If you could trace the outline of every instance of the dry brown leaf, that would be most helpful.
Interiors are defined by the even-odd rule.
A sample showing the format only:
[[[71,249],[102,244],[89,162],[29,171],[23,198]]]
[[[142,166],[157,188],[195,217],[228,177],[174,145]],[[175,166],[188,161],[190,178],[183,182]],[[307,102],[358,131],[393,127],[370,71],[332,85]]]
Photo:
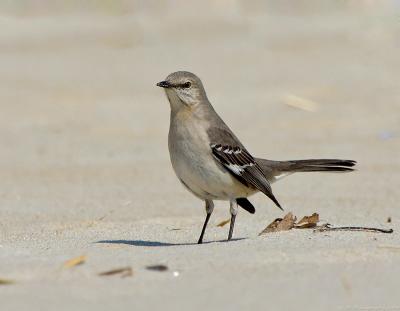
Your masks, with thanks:
[[[333,227],[328,223],[318,225],[319,219],[319,214],[314,213],[310,216],[304,216],[300,221],[296,223],[296,217],[291,214],[293,213],[289,213],[282,218],[277,218],[262,231],[259,235],[272,232],[285,231],[293,229],[291,228],[300,229],[304,229],[313,228],[314,232],[341,231],[347,231],[370,232],[385,233],[389,234],[393,233],[394,229],[388,229],[368,227],[354,226]]]
[[[12,280],[8,279],[1,279],[0,277],[0,285],[10,285],[16,283]]]
[[[221,221],[221,222],[217,224],[217,227],[222,227],[229,223],[230,221],[230,219],[226,219],[228,220]]]
[[[282,231],[286,231],[290,230],[294,227],[296,219],[296,218],[290,211],[287,215],[286,214],[282,220],[282,218],[278,218],[276,219],[263,230],[259,235],[261,235],[267,233]]]
[[[69,260],[64,263],[63,267],[66,268],[70,268],[79,265],[83,264],[86,260],[86,256],[85,255],[81,255],[83,256],[76,257]]]
[[[318,222],[319,222],[319,214],[315,213],[314,213],[310,216],[304,216],[300,221],[295,224],[295,228],[299,229],[308,228],[312,228],[316,227]]]
[[[131,267],[122,267],[124,268],[119,268],[106,271],[102,272],[97,275],[102,276],[111,276],[113,275],[120,274],[122,279],[123,278],[126,277],[131,276],[133,275],[133,271]]]

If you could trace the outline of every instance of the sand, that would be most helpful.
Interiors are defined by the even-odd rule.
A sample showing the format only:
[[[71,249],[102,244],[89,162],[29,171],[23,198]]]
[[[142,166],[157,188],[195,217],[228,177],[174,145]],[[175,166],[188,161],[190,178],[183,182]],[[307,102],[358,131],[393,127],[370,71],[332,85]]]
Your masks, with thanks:
[[[0,54],[0,279],[13,280],[13,284],[0,286],[0,310],[222,310],[322,310],[400,310],[400,224],[399,194],[400,144],[399,41],[400,31],[398,2],[374,3],[368,1],[283,4],[272,2],[204,2],[195,5],[177,1],[166,4],[135,1],[93,2],[85,8],[76,1],[40,6],[28,1],[24,7],[9,2],[1,4]],[[336,157],[358,160],[358,171],[350,174],[295,174],[272,186],[286,213],[290,211],[299,217],[318,212],[322,220],[335,225],[360,225],[395,229],[393,234],[343,232],[315,233],[311,230],[298,230],[258,236],[259,232],[277,217],[284,216],[266,196],[258,194],[250,198],[258,210],[254,216],[240,210],[236,223],[234,241],[225,243],[229,226],[215,226],[230,216],[227,202],[217,202],[203,245],[195,245],[205,216],[204,205],[181,186],[170,166],[167,144],[169,107],[163,92],[154,85],[175,70],[189,70],[200,76],[216,109],[254,155],[271,159],[295,159]],[[132,267],[132,277],[97,276],[101,272],[120,267]],[[68,259],[86,255],[86,263],[70,268],[62,267]],[[169,270],[162,272],[146,270],[147,265],[165,264]],[[312,112],[291,106],[311,103]]]

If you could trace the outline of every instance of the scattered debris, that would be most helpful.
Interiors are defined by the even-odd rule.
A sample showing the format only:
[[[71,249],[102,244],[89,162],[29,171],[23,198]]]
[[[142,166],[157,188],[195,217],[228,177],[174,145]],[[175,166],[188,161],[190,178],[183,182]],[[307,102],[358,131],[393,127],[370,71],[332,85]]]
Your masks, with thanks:
[[[228,220],[224,220],[217,224],[217,227],[222,227],[229,223],[230,221],[230,219],[226,219]]]
[[[283,103],[291,107],[292,107],[306,111],[311,112],[315,112],[318,108],[318,103],[312,101],[307,99],[292,95],[285,95],[283,99]]]
[[[148,270],[155,271],[163,272],[168,270],[168,267],[165,265],[161,265],[161,264],[159,265],[154,265],[146,266],[147,271]]]
[[[355,231],[370,232],[389,233],[393,233],[393,229],[384,229],[368,227],[351,226],[337,227],[331,227],[329,223],[324,225],[318,226],[313,230],[316,232],[338,231]]]
[[[97,274],[100,276],[110,276],[118,274],[120,274],[121,278],[123,278],[128,277],[133,275],[133,271],[131,267],[122,267],[124,268],[119,268],[106,271]]]
[[[287,215],[286,214],[282,220],[282,218],[278,218],[276,219],[263,230],[259,235],[261,235],[267,233],[282,231],[286,231],[290,230],[294,227],[296,219],[296,218],[293,214],[289,212]]]
[[[353,226],[333,227],[328,223],[318,225],[319,219],[319,214],[314,213],[310,216],[304,216],[300,221],[296,223],[296,217],[290,212],[282,218],[277,218],[262,231],[259,235],[264,235],[262,234],[281,231],[287,231],[293,229],[308,229],[313,228],[315,232],[340,231],[357,231],[368,232],[389,233],[393,233],[393,229],[385,229],[369,227]]]
[[[390,217],[387,218],[387,223],[391,223],[392,222],[392,218]]]
[[[0,277],[0,285],[10,285],[15,283],[15,281],[8,279],[1,279]]]
[[[69,260],[64,263],[63,267],[66,268],[70,268],[85,263],[86,259],[86,256],[84,255],[77,257]]]
[[[316,227],[318,222],[319,222],[319,214],[315,213],[314,213],[310,216],[304,216],[300,221],[295,224],[295,228],[299,229],[308,228],[312,228]]]

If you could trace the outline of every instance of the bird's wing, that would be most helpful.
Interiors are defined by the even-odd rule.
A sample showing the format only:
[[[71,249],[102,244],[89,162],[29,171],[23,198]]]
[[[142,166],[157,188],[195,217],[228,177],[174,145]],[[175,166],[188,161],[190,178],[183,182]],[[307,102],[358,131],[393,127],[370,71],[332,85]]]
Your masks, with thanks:
[[[215,128],[209,132],[215,135],[210,135],[211,141],[210,147],[213,155],[217,161],[221,164],[236,178],[241,182],[248,187],[253,187],[267,195],[281,210],[282,208],[272,192],[271,186],[268,181],[257,162],[255,160],[234,135],[228,130],[219,128]]]

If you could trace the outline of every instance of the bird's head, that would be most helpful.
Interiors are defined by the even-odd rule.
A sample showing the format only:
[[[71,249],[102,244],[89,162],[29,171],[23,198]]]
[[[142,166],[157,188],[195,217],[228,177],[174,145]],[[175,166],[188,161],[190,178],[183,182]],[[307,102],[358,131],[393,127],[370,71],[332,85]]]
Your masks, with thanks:
[[[157,86],[164,88],[169,101],[171,105],[171,109],[179,109],[183,107],[192,107],[203,102],[203,100],[208,100],[203,86],[201,80],[197,76],[192,73],[184,71],[178,71],[171,74],[167,76],[165,80],[158,83],[157,82]]]

